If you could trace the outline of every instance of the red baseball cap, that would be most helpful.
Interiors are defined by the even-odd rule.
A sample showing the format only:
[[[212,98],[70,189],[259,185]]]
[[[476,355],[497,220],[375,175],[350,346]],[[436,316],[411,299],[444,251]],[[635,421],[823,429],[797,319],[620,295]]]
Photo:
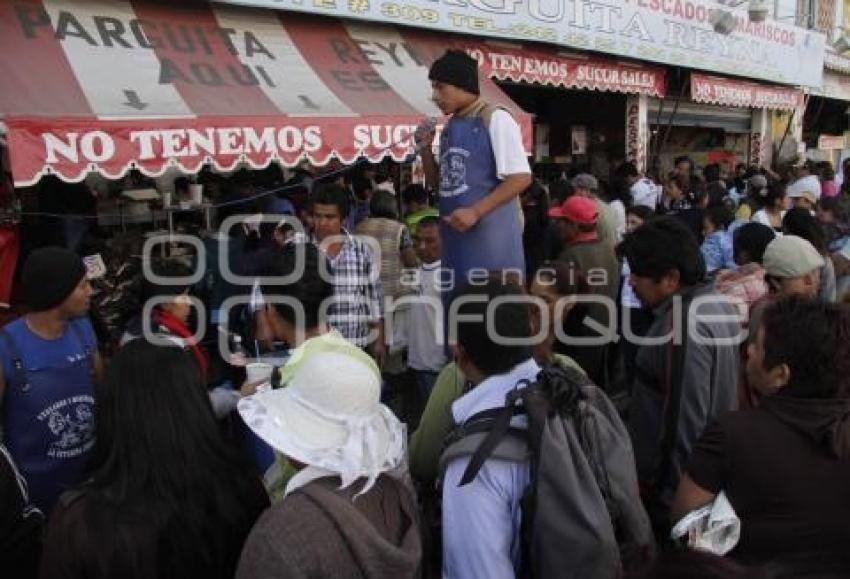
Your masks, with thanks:
[[[567,199],[564,203],[549,210],[549,217],[565,219],[579,224],[592,225],[597,223],[598,215],[598,209],[595,201],[587,197],[577,195],[573,195]]]

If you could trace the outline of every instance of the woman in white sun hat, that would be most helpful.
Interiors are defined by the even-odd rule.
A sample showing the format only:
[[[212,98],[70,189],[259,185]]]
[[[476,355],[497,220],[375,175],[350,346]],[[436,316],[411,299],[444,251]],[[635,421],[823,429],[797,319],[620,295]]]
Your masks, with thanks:
[[[417,577],[421,553],[415,496],[402,481],[406,468],[405,428],[379,400],[381,384],[378,370],[373,361],[336,352],[318,352],[303,360],[286,388],[262,393],[243,399],[237,408],[248,426],[300,470],[286,485],[285,499],[265,512],[249,535],[240,562],[236,578],[333,577],[394,578]]]

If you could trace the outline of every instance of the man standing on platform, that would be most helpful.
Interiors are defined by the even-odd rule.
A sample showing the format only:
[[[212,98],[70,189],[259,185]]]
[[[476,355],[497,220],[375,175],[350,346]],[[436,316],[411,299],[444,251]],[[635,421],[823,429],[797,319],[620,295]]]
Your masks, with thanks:
[[[449,50],[432,64],[429,74],[433,92],[433,100],[443,113],[451,116],[441,135],[439,163],[435,158],[431,146],[434,135],[433,131],[424,136],[420,144],[426,178],[439,192],[439,210],[442,221],[441,234],[443,247],[442,267],[452,271],[455,277],[455,288],[467,280],[471,270],[506,271],[517,272],[520,278],[525,272],[522,238],[521,210],[516,198],[532,183],[531,173],[524,150],[519,126],[508,112],[482,101],[480,97],[477,62],[463,51]]]

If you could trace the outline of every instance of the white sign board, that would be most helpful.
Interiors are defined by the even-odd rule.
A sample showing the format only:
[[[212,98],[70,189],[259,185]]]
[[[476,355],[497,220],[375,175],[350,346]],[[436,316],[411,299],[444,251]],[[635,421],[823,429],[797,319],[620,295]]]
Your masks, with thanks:
[[[772,20],[756,23],[749,21],[745,4],[734,10],[712,0],[420,0],[416,2],[375,0],[222,0],[226,3],[310,13],[522,41],[528,40],[656,62],[788,84],[815,87],[820,86],[824,59],[825,38],[823,34]],[[714,32],[711,22],[718,10],[732,10],[736,20],[735,31],[725,36]]]
[[[846,140],[843,135],[820,135],[818,141],[818,149],[825,150],[842,150],[845,148]]]

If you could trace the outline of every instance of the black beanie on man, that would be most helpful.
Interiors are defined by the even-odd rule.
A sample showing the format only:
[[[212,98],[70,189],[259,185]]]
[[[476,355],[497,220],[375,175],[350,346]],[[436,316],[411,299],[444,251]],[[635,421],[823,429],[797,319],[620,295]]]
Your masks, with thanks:
[[[436,81],[455,86],[475,95],[480,95],[477,61],[462,50],[453,49],[448,51],[434,62],[429,71],[429,80]]]
[[[33,251],[25,263],[22,274],[21,283],[25,303],[35,312],[41,312],[49,310],[58,306],[68,298],[86,274],[86,269],[80,257],[72,251],[59,247],[47,247]]]

